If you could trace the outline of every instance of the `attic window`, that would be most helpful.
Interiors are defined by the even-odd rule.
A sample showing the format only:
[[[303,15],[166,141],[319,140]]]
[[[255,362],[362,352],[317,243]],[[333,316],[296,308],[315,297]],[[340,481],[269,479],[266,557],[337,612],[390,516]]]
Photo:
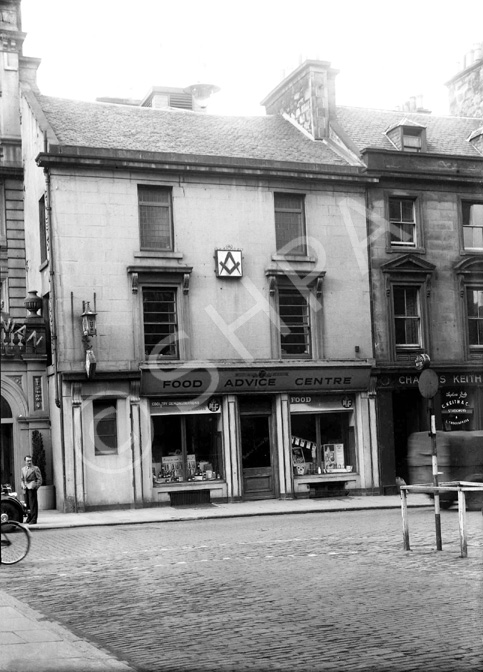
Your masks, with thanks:
[[[410,152],[422,152],[426,151],[426,145],[425,128],[420,127],[401,126],[402,134],[402,150]]]

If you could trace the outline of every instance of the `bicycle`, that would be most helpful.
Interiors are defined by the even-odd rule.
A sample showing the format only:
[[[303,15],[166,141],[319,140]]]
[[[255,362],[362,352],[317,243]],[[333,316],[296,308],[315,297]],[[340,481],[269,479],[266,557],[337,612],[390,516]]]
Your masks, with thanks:
[[[1,521],[0,526],[1,549],[0,564],[13,565],[25,558],[29,551],[31,538],[31,533],[24,525],[15,521],[6,519]]]

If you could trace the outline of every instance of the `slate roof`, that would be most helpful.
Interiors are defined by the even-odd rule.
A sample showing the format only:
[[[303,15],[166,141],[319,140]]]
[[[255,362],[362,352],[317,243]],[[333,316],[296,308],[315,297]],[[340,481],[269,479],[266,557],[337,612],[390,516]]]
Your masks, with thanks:
[[[426,127],[427,151],[431,153],[460,155],[472,157],[482,157],[468,141],[470,134],[482,125],[482,120],[477,118],[442,116],[434,116],[430,114],[380,110],[357,107],[351,107],[337,106],[337,120],[344,130],[349,136],[360,151],[368,147],[398,151],[385,135],[386,131],[403,121],[411,122]]]
[[[283,117],[278,115],[245,117],[233,116],[220,116],[181,110],[165,110],[92,102],[84,102],[38,95],[38,100],[47,120],[61,145],[111,149],[223,157],[346,166],[351,165],[322,141],[314,142]]]

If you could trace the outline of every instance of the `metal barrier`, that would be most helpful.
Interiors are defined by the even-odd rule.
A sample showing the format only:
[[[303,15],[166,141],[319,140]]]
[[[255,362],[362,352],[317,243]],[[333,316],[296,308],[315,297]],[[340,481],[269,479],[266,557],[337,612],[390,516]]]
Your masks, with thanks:
[[[410,550],[407,505],[407,492],[416,492],[428,494],[438,495],[442,492],[458,492],[458,509],[459,531],[461,553],[460,557],[465,558],[468,556],[467,546],[466,523],[466,492],[483,492],[483,483],[478,483],[466,481],[454,481],[441,484],[437,486],[430,484],[406,485],[400,486],[403,530],[403,542],[404,550]],[[439,495],[435,504],[435,516],[439,515]],[[437,543],[438,541],[438,523],[436,529]],[[437,544],[437,550],[441,550],[441,543]]]

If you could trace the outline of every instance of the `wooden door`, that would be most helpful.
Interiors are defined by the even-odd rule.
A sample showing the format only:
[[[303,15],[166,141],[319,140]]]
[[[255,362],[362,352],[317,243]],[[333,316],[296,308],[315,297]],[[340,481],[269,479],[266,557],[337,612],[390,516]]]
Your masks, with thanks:
[[[266,499],[275,497],[275,490],[272,455],[270,436],[270,415],[241,415],[241,433],[243,480],[243,499]]]

